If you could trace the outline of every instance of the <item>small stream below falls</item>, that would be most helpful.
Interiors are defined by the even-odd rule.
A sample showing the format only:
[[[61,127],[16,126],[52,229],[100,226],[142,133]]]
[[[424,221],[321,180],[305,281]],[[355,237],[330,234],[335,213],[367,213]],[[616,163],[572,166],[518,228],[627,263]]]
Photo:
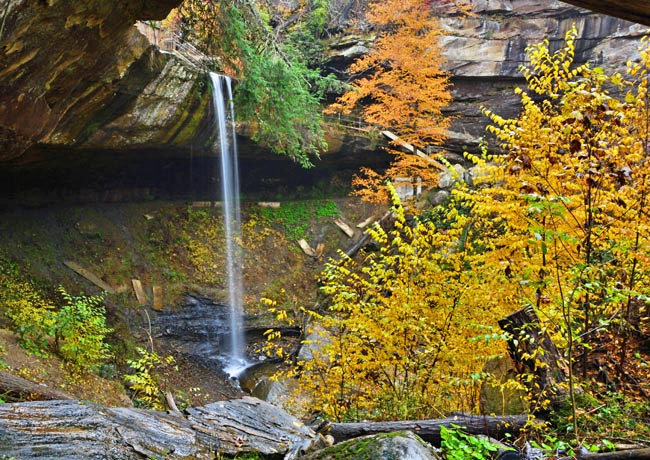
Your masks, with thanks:
[[[247,364],[246,368],[237,376],[233,376],[227,371],[231,363],[230,347],[229,306],[206,297],[187,295],[182,303],[174,310],[158,312],[151,317],[151,333],[155,341],[176,354],[182,355],[184,359],[206,369],[218,380],[229,382],[228,387],[265,399],[271,389],[268,377],[277,370],[278,363],[268,359],[259,352],[265,339],[263,332],[269,328],[268,317],[263,315],[243,318],[242,325],[242,355]],[[286,337],[297,339],[300,331],[287,328],[282,332]],[[246,353],[248,343],[250,352]]]

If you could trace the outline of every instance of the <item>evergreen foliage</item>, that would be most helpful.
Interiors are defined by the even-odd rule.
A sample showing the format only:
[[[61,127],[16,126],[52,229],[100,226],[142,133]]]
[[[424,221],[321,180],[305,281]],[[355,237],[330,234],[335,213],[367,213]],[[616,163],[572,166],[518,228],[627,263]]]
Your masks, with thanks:
[[[312,48],[317,47],[315,34],[322,30],[327,9],[322,5],[313,9],[306,24],[294,30],[285,44],[273,35],[271,28],[254,3],[240,2],[187,0],[180,9],[180,20],[184,35],[191,41],[198,44],[208,55],[214,57],[214,67],[238,80],[235,91],[238,118],[250,124],[253,139],[307,167],[312,165],[311,158],[318,158],[319,153],[326,148],[320,102],[326,89],[334,84],[334,77],[322,77],[320,71],[310,68],[309,64],[315,63],[307,52],[298,50],[298,46],[308,42]]]

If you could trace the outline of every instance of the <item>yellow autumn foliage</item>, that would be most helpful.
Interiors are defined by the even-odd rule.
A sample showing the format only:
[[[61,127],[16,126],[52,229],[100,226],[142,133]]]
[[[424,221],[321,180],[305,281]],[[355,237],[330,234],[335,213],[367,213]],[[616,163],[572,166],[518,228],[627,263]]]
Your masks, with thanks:
[[[640,64],[630,64],[627,76],[606,74],[602,68],[574,64],[576,28],[567,33],[564,47],[552,53],[547,41],[528,48],[530,66],[521,67],[529,88],[515,90],[521,100],[521,114],[513,119],[505,119],[484,108],[492,123],[486,129],[495,136],[504,155],[470,157],[484,169],[475,189],[458,190],[465,200],[472,203],[472,215],[501,229],[490,237],[490,252],[485,265],[502,266],[516,305],[534,307],[546,329],[563,349],[572,370],[578,364],[583,378],[587,375],[590,351],[603,332],[615,333],[620,352],[617,363],[619,373],[626,367],[626,338],[633,329],[640,330],[639,318],[647,311],[649,262],[648,241],[649,220],[647,215],[649,118],[647,79],[650,57],[647,48],[642,50]],[[581,359],[574,363],[578,351]],[[532,388],[534,393],[545,389]],[[571,371],[570,382],[575,380]]]
[[[647,211],[650,137],[650,117],[647,76],[650,65],[650,52],[644,46],[639,64],[630,63],[627,75],[607,75],[603,69],[574,64],[576,28],[567,33],[565,45],[553,53],[547,41],[528,48],[530,65],[521,68],[529,87],[515,90],[521,99],[521,114],[510,120],[484,109],[491,122],[488,130],[498,141],[501,154],[466,155],[478,165],[472,188],[458,183],[448,208],[418,217],[407,217],[393,190],[394,229],[387,231],[377,226],[368,231],[380,249],[358,264],[341,254],[342,262],[331,262],[323,274],[323,291],[331,297],[328,312],[311,314],[313,332],[304,343],[310,352],[289,371],[311,398],[310,406],[337,420],[413,418],[436,416],[455,410],[476,411],[479,381],[496,381],[481,372],[487,357],[505,354],[502,337],[496,328],[497,319],[530,305],[541,319],[542,329],[553,337],[568,365],[570,395],[578,380],[574,368],[586,376],[590,351],[604,340],[614,342],[617,356],[609,363],[611,372],[634,371],[629,361],[628,338],[647,329],[650,267],[650,222]],[[504,387],[526,385],[537,410],[550,403],[549,394],[532,375],[523,375],[518,382],[504,382]],[[540,348],[523,358],[536,360]],[[578,413],[573,399],[574,421]]]
[[[423,418],[439,416],[454,410],[477,411],[481,373],[487,358],[504,353],[503,342],[483,339],[486,335],[491,338],[496,322],[506,312],[494,301],[500,297],[475,287],[482,285],[481,276],[491,276],[485,271],[474,271],[471,266],[482,258],[467,237],[472,221],[454,208],[442,215],[446,228],[440,228],[431,220],[419,219],[409,220],[393,189],[389,186],[393,198],[394,228],[387,232],[378,225],[368,231],[382,249],[369,255],[361,266],[342,254],[342,262],[330,262],[323,274],[323,291],[331,297],[328,314],[311,313],[314,333],[305,343],[311,356],[298,362],[290,373],[299,379],[301,391],[311,395],[310,407],[338,420],[359,419]]]

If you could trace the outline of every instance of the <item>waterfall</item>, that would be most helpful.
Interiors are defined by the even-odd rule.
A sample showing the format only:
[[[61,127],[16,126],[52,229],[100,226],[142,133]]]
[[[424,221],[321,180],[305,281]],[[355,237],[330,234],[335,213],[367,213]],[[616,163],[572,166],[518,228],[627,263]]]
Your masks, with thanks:
[[[235,377],[247,364],[244,354],[243,324],[242,320],[243,310],[242,261],[241,251],[237,243],[241,235],[241,217],[239,187],[239,177],[234,118],[234,107],[231,81],[229,77],[210,72],[210,76],[213,87],[213,100],[216,120],[220,157],[223,211],[226,245],[226,269],[229,309],[230,344],[225,371]]]

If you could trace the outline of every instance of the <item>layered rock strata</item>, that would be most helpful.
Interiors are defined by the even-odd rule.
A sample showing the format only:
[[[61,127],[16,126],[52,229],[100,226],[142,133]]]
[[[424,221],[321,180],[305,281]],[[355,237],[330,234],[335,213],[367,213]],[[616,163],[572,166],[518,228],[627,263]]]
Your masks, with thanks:
[[[136,19],[163,19],[180,0],[160,0],[107,2],[102,0],[78,1],[44,1],[8,0],[0,10],[0,161],[28,162],[39,158],[24,154],[34,144],[72,148],[122,148],[168,145],[185,145],[199,133],[204,110],[209,107],[202,70],[180,57],[158,52],[134,26]]]

